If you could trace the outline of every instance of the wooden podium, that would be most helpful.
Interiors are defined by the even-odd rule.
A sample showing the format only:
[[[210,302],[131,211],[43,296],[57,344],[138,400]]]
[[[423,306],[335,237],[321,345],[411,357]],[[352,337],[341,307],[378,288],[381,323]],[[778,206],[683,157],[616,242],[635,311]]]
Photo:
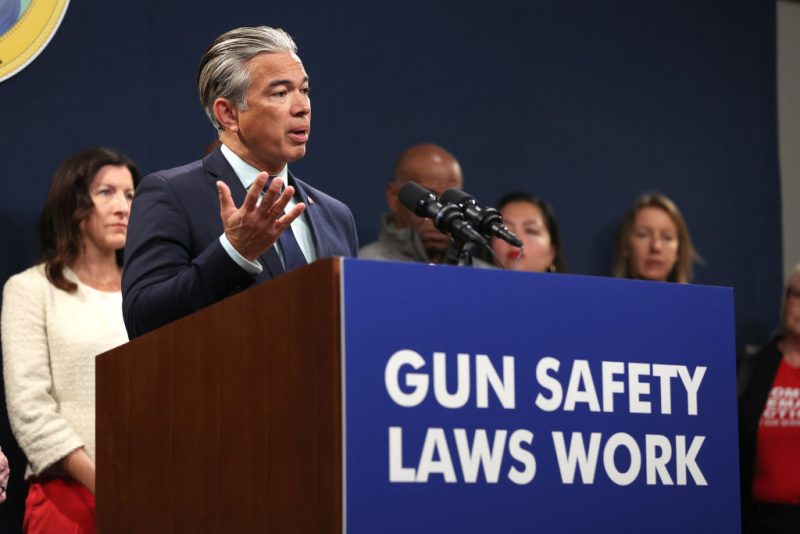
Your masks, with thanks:
[[[148,334],[97,358],[97,527],[99,533],[218,532],[340,532],[342,528],[342,425],[340,347],[340,259],[327,259],[223,301]]]
[[[738,469],[732,289],[701,286],[348,259],[327,259],[225,300],[97,358],[97,522],[100,533],[305,533],[390,534],[456,532],[520,534],[531,532],[730,532],[739,531]],[[576,514],[576,503],[595,503]]]

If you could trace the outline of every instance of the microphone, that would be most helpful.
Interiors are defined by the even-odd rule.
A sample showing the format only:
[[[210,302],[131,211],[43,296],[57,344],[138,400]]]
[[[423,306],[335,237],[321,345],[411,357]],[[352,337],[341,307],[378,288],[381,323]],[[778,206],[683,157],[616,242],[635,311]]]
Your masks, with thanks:
[[[478,206],[475,198],[463,191],[456,189],[449,189],[442,194],[440,201],[446,205],[456,205],[463,213],[466,219],[476,227],[485,236],[495,236],[503,240],[516,247],[522,247],[523,244],[520,239],[503,224],[503,219],[499,211],[494,208],[482,208]]]
[[[443,206],[432,192],[414,182],[407,182],[400,187],[398,194],[398,198],[403,205],[420,217],[432,219],[436,228],[455,239],[465,242],[471,242],[485,246],[489,246],[486,239],[467,222],[458,206],[451,204]]]

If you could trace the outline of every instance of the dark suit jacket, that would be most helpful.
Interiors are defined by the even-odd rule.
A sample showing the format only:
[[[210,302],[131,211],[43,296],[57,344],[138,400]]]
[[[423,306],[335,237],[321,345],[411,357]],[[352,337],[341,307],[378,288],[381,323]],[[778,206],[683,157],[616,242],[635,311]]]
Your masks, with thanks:
[[[125,249],[122,283],[124,320],[131,339],[205,307],[246,288],[281,275],[284,271],[274,246],[258,258],[264,270],[257,278],[246,272],[233,261],[218,241],[223,232],[216,181],[222,179],[230,188],[235,204],[241,206],[246,191],[219,149],[205,158],[182,167],[158,172],[145,177],[138,186],[132,207]],[[341,202],[307,185],[290,174],[289,180],[306,205],[305,215],[310,226],[318,259],[333,256],[357,256],[358,245],[354,219],[349,209]]]
[[[742,507],[742,532],[746,533],[750,531],[752,516],[752,487],[757,453],[756,448],[759,422],[783,356],[777,347],[778,339],[773,339],[756,354],[747,359],[739,369],[739,373],[745,373],[746,386],[739,399],[739,432],[740,476]]]

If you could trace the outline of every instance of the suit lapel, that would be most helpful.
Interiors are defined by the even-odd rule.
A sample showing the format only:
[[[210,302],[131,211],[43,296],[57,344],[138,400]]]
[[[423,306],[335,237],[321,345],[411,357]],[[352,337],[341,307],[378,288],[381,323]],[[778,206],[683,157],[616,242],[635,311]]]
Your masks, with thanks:
[[[318,238],[317,231],[315,225],[315,218],[319,215],[315,199],[309,196],[305,185],[289,171],[290,184],[294,186],[301,200],[306,206],[304,214],[310,230],[315,252],[317,258],[321,258],[326,257],[321,248],[321,244]]]
[[[244,187],[219,148],[204,158],[204,165],[209,179],[216,192],[216,181],[221,180],[229,187],[235,205],[239,207],[243,204],[246,193]],[[269,272],[271,278],[277,277],[285,271],[276,250],[272,245],[266,252],[259,256],[259,259]]]
[[[246,192],[241,182],[227,161],[219,148],[204,158],[204,165],[207,172],[207,176],[216,191],[216,181],[221,180],[229,187],[234,202],[237,207],[242,205]]]

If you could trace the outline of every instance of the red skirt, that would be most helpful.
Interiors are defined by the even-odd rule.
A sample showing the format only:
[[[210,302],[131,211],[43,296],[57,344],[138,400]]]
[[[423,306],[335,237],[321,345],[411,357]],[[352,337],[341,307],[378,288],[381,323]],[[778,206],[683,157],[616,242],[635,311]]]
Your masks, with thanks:
[[[25,505],[25,511],[23,532],[30,534],[95,534],[95,511],[96,507],[95,496],[81,484],[73,479],[58,477],[33,477],[31,481]]]

